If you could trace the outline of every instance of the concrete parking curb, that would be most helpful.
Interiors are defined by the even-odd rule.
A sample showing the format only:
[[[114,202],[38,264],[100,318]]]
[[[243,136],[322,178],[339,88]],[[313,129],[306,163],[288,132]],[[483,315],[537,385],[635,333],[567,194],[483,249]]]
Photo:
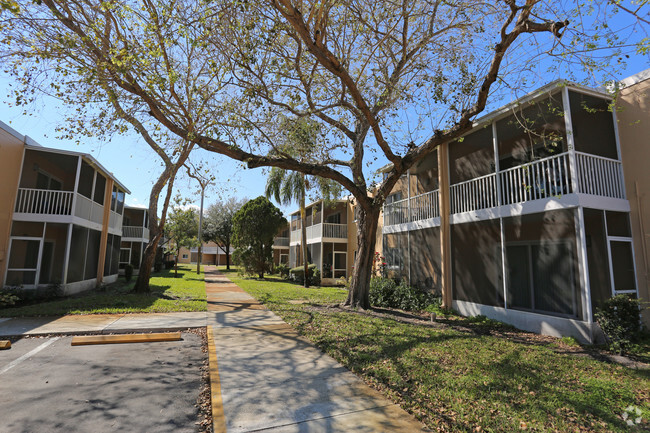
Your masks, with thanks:
[[[141,343],[161,342],[170,341],[177,341],[181,340],[181,332],[170,332],[166,333],[149,333],[114,335],[79,336],[72,337],[71,346],[107,344]]]

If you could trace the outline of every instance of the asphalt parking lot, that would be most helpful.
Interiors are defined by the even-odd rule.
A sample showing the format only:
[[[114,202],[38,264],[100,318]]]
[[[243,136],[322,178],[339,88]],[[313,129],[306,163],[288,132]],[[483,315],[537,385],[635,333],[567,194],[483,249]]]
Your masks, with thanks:
[[[0,352],[0,433],[62,432],[196,432],[199,417],[196,405],[201,385],[201,367],[207,358],[201,348],[201,337],[193,333],[183,332],[181,341],[80,346],[71,346],[71,336],[39,338],[24,338],[13,343],[11,349]]]

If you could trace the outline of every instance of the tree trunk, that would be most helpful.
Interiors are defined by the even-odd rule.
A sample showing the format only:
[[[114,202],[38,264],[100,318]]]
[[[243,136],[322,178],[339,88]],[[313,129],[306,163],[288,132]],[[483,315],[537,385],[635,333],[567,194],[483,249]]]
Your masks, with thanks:
[[[161,174],[152,188],[149,198],[149,207],[148,214],[150,234],[150,240],[145,249],[139,271],[138,277],[132,291],[136,293],[150,293],[149,281],[151,276],[152,266],[155,260],[158,244],[163,234],[167,211],[173,190],[173,185],[180,160],[184,161],[189,155],[189,150],[184,158],[179,158],[179,162],[175,166],[167,166]],[[167,189],[162,209],[160,221],[157,217],[159,195],[166,183]]]
[[[308,272],[309,268],[307,247],[306,222],[306,208],[304,194],[300,200],[301,229],[301,246],[303,259],[304,279],[304,287],[309,289],[309,279]]]
[[[226,269],[229,270],[230,270],[230,244],[228,243],[224,245],[224,249],[226,253]]]
[[[174,278],[177,278],[178,276],[178,252],[175,256],[175,273]]]
[[[356,308],[366,309],[370,308],[369,296],[370,280],[372,276],[372,272],[379,215],[381,207],[375,203],[370,209],[359,208],[357,227],[357,255],[354,262],[354,268],[352,274],[348,297],[344,305]]]

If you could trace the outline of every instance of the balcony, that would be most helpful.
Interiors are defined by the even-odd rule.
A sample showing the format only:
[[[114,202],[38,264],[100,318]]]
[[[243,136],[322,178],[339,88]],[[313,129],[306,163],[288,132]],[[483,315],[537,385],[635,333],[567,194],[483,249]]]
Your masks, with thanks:
[[[27,188],[19,188],[14,213],[14,218],[40,221],[47,220],[65,222],[70,222],[71,219],[65,217],[75,217],[98,224],[103,224],[104,206],[97,203],[80,194],[69,191],[51,190]],[[122,223],[122,216],[111,210],[109,216],[109,229],[118,230]]]
[[[275,237],[273,241],[273,247],[275,248],[279,248],[284,247],[288,248],[290,244],[290,238],[288,237]]]
[[[575,158],[571,158],[571,151],[549,157],[456,184],[450,186],[450,209],[452,215],[555,198],[559,199],[570,194],[577,194],[622,200],[626,199],[623,180],[622,163],[617,160],[574,151]],[[440,216],[439,199],[439,190],[426,193],[384,205],[384,227],[436,218]]]
[[[320,223],[306,227],[307,244],[312,243],[321,242],[325,240],[328,241],[347,241],[347,224]],[[292,230],[290,236],[290,243],[293,244],[300,243],[301,239],[301,230]]]
[[[146,240],[147,242],[149,239],[149,229],[139,226],[122,226],[122,240],[127,241],[130,239]]]

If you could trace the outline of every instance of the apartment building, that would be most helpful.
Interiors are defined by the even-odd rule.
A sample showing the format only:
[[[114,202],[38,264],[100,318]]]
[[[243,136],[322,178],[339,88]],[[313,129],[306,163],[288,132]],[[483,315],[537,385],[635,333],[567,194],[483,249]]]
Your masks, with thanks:
[[[125,206],[124,210],[122,230],[122,236],[120,246],[119,265],[119,269],[122,270],[129,264],[133,266],[135,276],[139,272],[139,268],[143,257],[144,251],[150,239],[148,224],[149,210],[145,208],[129,206]]]
[[[274,237],[272,248],[273,250],[273,263],[275,267],[282,264],[289,266],[289,263],[290,233],[289,226],[288,224],[281,229],[276,237]]]
[[[583,341],[592,341],[597,330],[594,324],[594,311],[609,297],[620,293],[648,298],[647,280],[639,278],[635,244],[647,241],[631,218],[631,188],[634,183],[649,185],[643,160],[634,155],[649,131],[638,131],[635,140],[620,139],[616,110],[610,110],[611,97],[604,92],[559,81],[550,84],[478,120],[472,130],[457,142],[445,144],[414,167],[400,180],[386,201],[383,214],[383,251],[391,274],[422,288],[451,294],[452,307],[464,315],[483,315],[531,331],[552,335],[571,335]],[[635,181],[623,174],[628,170],[635,173]],[[648,114],[645,104],[643,117],[647,122]]]
[[[622,87],[617,100],[617,114],[619,135],[621,144],[621,153],[624,172],[625,188],[630,206],[631,228],[633,243],[633,252],[639,297],[646,302],[650,301],[650,280],[649,276],[650,266],[649,250],[650,242],[650,171],[647,166],[650,159],[650,146],[648,142],[650,135],[650,68],[624,80],[620,83]],[[650,327],[650,309],[644,309],[643,314],[645,324]]]
[[[87,154],[43,147],[28,137],[20,134],[0,121],[0,171],[4,180],[0,185],[0,286],[21,286],[26,289],[59,284],[67,295],[115,281],[118,273],[125,195],[130,191],[96,160]]]
[[[202,244],[202,264],[207,265],[226,265],[226,254],[225,249],[214,242],[213,241]],[[196,264],[198,260],[198,247],[187,248],[182,246],[179,252],[178,263],[187,264]],[[232,255],[232,250],[230,252]]]
[[[306,243],[309,263],[315,264],[321,273],[321,285],[335,285],[340,278],[348,278],[351,274],[356,248],[356,225],[354,221],[353,205],[347,200],[337,200],[330,203],[320,200],[310,204],[306,208],[306,215],[304,223],[306,228]],[[303,264],[301,236],[302,221],[300,217],[300,211],[295,211],[290,215],[289,266],[295,267]]]

